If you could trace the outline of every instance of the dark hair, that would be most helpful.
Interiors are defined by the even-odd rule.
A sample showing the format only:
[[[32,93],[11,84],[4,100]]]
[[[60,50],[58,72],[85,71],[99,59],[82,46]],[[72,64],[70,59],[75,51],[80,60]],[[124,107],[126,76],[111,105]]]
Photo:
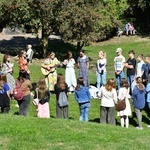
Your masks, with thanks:
[[[27,75],[27,71],[24,70],[19,72],[19,76],[18,79],[21,80],[27,79],[28,73]]]
[[[3,84],[7,82],[7,80],[6,75],[2,74],[0,76],[0,90],[4,89],[3,88]]]
[[[129,86],[128,82],[126,78],[122,78],[120,84],[121,87],[125,87],[127,90],[129,87]]]
[[[18,56],[18,57],[22,57],[23,55],[26,51],[25,50],[21,50]]]
[[[7,54],[5,54],[3,58],[3,63],[6,63],[7,62],[7,58],[11,56]]]
[[[85,52],[82,48],[79,52],[85,53]]]
[[[72,53],[73,52],[69,51],[67,53],[67,59],[69,60],[70,59],[70,55],[72,55]]]
[[[76,90],[80,90],[80,85],[84,86],[84,78],[83,77],[79,77],[77,80],[77,83]]]
[[[128,54],[132,54],[130,53],[135,54],[134,50],[130,50],[128,53]]]

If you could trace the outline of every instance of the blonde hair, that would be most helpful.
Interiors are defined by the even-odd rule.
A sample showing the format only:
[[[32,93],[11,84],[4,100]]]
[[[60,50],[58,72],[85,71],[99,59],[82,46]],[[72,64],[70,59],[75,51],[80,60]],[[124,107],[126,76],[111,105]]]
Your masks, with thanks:
[[[99,55],[101,53],[104,59],[105,57],[106,59],[106,52],[102,51],[99,51]]]

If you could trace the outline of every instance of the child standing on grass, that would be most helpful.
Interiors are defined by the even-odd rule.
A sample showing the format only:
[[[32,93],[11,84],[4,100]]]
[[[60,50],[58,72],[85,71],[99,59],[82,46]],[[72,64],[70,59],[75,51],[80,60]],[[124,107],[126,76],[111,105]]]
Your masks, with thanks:
[[[61,92],[65,94],[65,97],[68,102],[68,94],[67,96],[68,90],[68,85],[66,84],[64,76],[61,74],[59,74],[57,78],[57,82],[54,87],[54,91],[56,95],[56,117],[58,118],[62,118],[62,115],[66,120],[68,117],[68,104],[64,106],[60,106],[59,101],[60,97],[59,97],[61,94]],[[61,98],[63,98],[62,96]],[[63,116],[62,114],[63,112]]]
[[[7,83],[6,82],[6,75],[0,75],[0,102],[1,112],[4,113],[9,113],[10,107],[10,98],[9,87]]]
[[[133,107],[134,107],[138,122],[138,126],[135,128],[140,130],[144,129],[142,127],[142,110],[145,106],[145,88],[143,84],[142,83],[142,79],[141,77],[137,77],[136,79],[137,85],[134,87],[132,95],[133,103]]]
[[[129,96],[129,86],[128,81],[124,78],[122,79],[121,80],[120,87],[121,85],[121,87],[118,92],[118,98],[119,100],[123,100],[125,98],[126,107],[125,110],[121,111],[119,111],[117,115],[120,116],[121,127],[125,127],[123,126],[125,125],[127,129],[129,125],[129,120],[128,116],[131,116],[131,108],[130,103],[128,98]]]
[[[35,98],[34,103],[36,105],[37,109],[37,116],[40,118],[50,118],[49,102],[50,94],[49,96],[49,91],[45,81],[45,79],[40,79],[37,85],[35,96],[36,100]]]
[[[77,86],[74,92],[75,99],[78,103],[79,105],[80,114],[79,121],[83,121],[88,122],[88,118],[90,107],[90,101],[91,97],[88,87],[86,87],[84,83],[84,79],[83,77],[79,77],[77,81]]]
[[[99,58],[96,64],[96,68],[97,82],[97,88],[100,89],[101,85],[105,85],[106,83],[106,66],[107,62],[106,57],[106,53],[102,51],[100,51],[99,54]]]

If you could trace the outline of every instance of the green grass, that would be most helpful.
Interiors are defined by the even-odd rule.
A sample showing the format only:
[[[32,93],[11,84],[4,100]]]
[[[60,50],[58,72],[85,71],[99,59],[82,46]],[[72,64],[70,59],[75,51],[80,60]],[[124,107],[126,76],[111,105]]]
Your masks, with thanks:
[[[140,131],[135,129],[136,123],[136,118],[132,116],[130,119],[130,125],[128,129],[120,127],[120,120],[116,115],[117,126],[107,125],[103,125],[99,124],[100,108],[100,99],[91,99],[91,106],[89,116],[89,123],[80,122],[78,121],[79,115],[79,110],[78,105],[74,99],[73,94],[69,95],[69,120],[60,119],[56,119],[56,99],[54,93],[50,100],[50,109],[51,119],[41,119],[36,117],[36,110],[32,103],[30,104],[28,116],[26,117],[22,117],[14,114],[19,111],[15,105],[17,104],[15,100],[11,100],[11,109],[9,114],[7,115],[0,114],[0,150],[56,150],[60,149],[72,150],[76,149],[83,150],[112,150],[110,149],[117,150],[130,150],[128,149],[135,150],[139,149],[142,150],[149,150],[150,148],[149,140],[150,130],[147,126],[150,122],[150,120],[144,110],[143,113],[143,127],[144,129]],[[120,38],[116,38],[106,42],[102,42],[88,47],[84,47],[86,54],[91,57],[90,65],[91,63],[90,72],[90,79],[91,83],[96,83],[95,68],[95,64],[97,60],[98,52],[102,50],[106,51],[107,55],[108,62],[107,71],[107,78],[114,77],[113,63],[113,59],[116,55],[115,51],[117,47],[122,47],[124,56],[125,55],[126,59],[128,56],[127,52],[131,49],[135,49],[136,55],[142,53],[145,55],[149,55],[149,50],[150,44],[149,39],[142,38],[136,37],[124,37]],[[40,70],[40,65],[43,60],[33,60],[33,63],[29,65],[31,72],[31,78],[32,82],[37,82],[39,78],[43,77]],[[15,64],[15,70],[14,75],[16,79],[18,74],[18,70],[17,61],[13,60]],[[64,68],[58,68],[58,73],[64,73]],[[0,59],[3,57],[0,55]]]

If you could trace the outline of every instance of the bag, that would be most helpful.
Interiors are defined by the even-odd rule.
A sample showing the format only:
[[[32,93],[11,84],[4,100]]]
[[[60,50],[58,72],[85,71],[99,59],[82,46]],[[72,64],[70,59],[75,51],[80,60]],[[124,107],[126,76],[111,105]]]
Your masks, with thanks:
[[[116,105],[116,110],[119,111],[125,110],[126,106],[126,102],[125,101],[126,97],[122,100],[118,101],[118,103]]]
[[[18,100],[22,100],[24,96],[25,92],[23,91],[22,90],[21,85],[22,84],[18,83],[17,84],[15,87],[13,91],[13,95],[14,99]]]
[[[58,100],[58,105],[61,107],[68,106],[68,99],[65,92],[60,92]]]

